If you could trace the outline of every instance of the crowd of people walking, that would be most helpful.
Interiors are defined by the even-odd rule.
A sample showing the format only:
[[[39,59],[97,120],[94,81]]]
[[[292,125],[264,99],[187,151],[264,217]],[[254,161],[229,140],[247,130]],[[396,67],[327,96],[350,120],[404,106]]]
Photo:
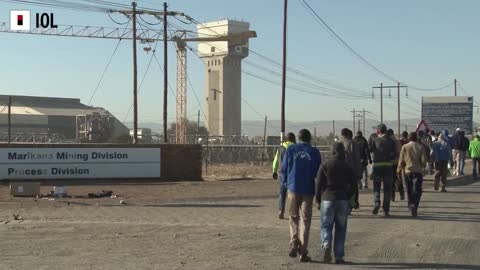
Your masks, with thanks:
[[[320,211],[320,219],[321,243],[323,262],[328,263],[344,264],[348,217],[354,210],[359,208],[359,189],[368,189],[369,181],[373,181],[373,202],[372,215],[378,215],[381,208],[385,217],[390,217],[390,202],[396,200],[397,191],[401,200],[405,200],[405,190],[407,197],[407,207],[412,217],[417,217],[423,191],[423,181],[426,174],[434,174],[434,191],[447,192],[447,177],[451,174],[460,176],[464,174],[465,158],[471,156],[473,163],[473,176],[476,180],[480,175],[480,137],[476,135],[470,143],[463,130],[457,129],[452,137],[447,130],[437,133],[430,130],[409,133],[405,131],[397,138],[392,130],[387,128],[384,124],[380,124],[367,140],[359,130],[354,138],[352,131],[346,128],[341,130],[341,138],[332,145],[329,155],[323,160],[317,148],[311,145],[312,135],[306,128],[299,131],[297,144],[294,133],[288,133],[285,140],[277,152],[273,164],[273,178],[279,181],[279,219],[284,219],[287,199],[289,203],[288,211],[290,234],[290,257],[300,257],[301,262],[311,262],[308,250],[309,238],[314,202]]]

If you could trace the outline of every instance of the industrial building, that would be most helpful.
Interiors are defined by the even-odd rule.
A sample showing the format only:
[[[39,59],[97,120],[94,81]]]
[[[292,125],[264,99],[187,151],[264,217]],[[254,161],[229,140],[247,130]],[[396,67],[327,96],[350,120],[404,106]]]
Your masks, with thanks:
[[[8,141],[9,132],[11,142],[61,142],[65,143],[96,142],[109,142],[122,136],[128,136],[130,130],[105,109],[97,107],[92,107],[81,103],[80,99],[70,98],[43,97],[29,96],[18,96],[0,95],[0,141],[4,142]],[[10,126],[9,123],[9,110],[10,112]]]
[[[199,56],[204,60],[206,67],[206,108],[205,110],[207,121],[206,125],[210,135],[215,136],[224,136],[241,135],[241,60],[249,55],[249,44],[248,39],[206,42],[199,42],[198,46]],[[242,33],[249,31],[250,23],[231,20],[223,20],[197,25],[198,38],[204,38],[221,35],[227,36]]]

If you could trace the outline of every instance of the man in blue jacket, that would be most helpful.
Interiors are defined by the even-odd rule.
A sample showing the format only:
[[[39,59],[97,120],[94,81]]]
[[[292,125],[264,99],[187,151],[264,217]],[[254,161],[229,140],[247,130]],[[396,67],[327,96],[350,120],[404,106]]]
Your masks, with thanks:
[[[290,208],[289,210],[290,220],[289,224],[290,228],[290,248],[289,257],[296,257],[298,253],[301,262],[308,262],[312,259],[308,256],[308,244],[312,213],[312,207],[315,191],[315,179],[321,163],[321,157],[319,151],[310,144],[311,140],[311,133],[306,129],[301,129],[298,135],[298,139],[300,143],[288,147],[283,160],[281,168],[282,176],[282,182],[287,188],[288,192],[287,196],[290,202]],[[299,228],[303,229],[300,232]]]
[[[432,155],[434,160],[436,173],[434,183],[434,189],[436,192],[439,188],[439,184],[441,183],[441,192],[446,192],[446,185],[448,173],[448,163],[452,157],[452,152],[451,148],[449,144],[445,139],[443,134],[440,134],[438,140],[432,146]]]

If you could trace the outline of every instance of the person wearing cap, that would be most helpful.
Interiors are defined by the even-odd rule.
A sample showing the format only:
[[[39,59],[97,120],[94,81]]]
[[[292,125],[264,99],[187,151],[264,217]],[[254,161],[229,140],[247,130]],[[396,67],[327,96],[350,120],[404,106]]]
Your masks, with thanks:
[[[300,262],[308,262],[312,260],[308,255],[309,234],[310,230],[312,215],[312,208],[315,191],[315,181],[321,162],[321,157],[318,149],[314,147],[310,144],[312,136],[310,132],[306,129],[301,129],[297,138],[300,142],[287,148],[281,167],[282,177],[282,183],[287,187],[288,191],[287,195],[290,205],[289,211],[290,219],[289,223],[290,229],[290,248],[289,257],[295,257],[300,254]]]
[[[368,172],[367,168],[368,164],[372,164],[372,160],[371,156],[368,142],[361,131],[357,131],[357,135],[354,139],[354,142],[359,146],[360,152],[360,163],[361,167],[360,174],[360,178],[359,188],[368,188]],[[363,184],[361,183],[363,178]]]
[[[377,215],[381,206],[380,195],[382,184],[383,182],[383,210],[386,217],[390,216],[390,204],[392,192],[393,178],[393,164],[398,155],[396,148],[396,144],[393,139],[386,135],[387,128],[384,124],[380,124],[377,128],[377,137],[372,139],[371,151],[373,154],[373,164],[372,169],[374,188],[373,190],[374,194],[374,207],[371,214]]]
[[[351,166],[346,160],[346,150],[343,143],[334,143],[331,150],[331,159],[327,162],[322,164],[318,173],[316,180],[316,189],[315,196],[317,203],[321,205],[320,213],[321,227],[321,245],[323,253],[323,262],[330,263],[332,259],[331,253],[333,244],[334,255],[336,264],[345,264],[344,257],[345,253],[344,249],[347,231],[347,221],[350,210],[350,202],[353,198],[358,197],[358,191],[357,178]],[[333,230],[335,230],[335,235],[333,238]]]
[[[478,180],[478,178],[480,175],[480,136],[476,135],[471,143],[470,142],[469,149],[469,154],[472,159],[473,167],[473,176],[474,180]]]
[[[437,141],[432,145],[432,155],[434,160],[435,170],[436,170],[434,182],[434,189],[436,192],[439,188],[441,182],[441,191],[446,193],[446,185],[448,173],[448,164],[451,158],[452,152],[449,143],[445,139],[444,135],[440,134]]]
[[[408,207],[413,217],[417,216],[419,205],[423,190],[423,172],[427,161],[427,157],[422,144],[418,142],[417,133],[413,132],[409,134],[409,142],[402,147],[398,163],[397,174],[401,174],[404,170],[405,174],[405,180],[407,188]]]
[[[465,133],[463,129],[457,128],[457,130],[456,134],[453,139],[453,151],[455,166],[454,165],[455,170],[454,174],[458,176],[464,175],[464,168],[466,155],[467,151],[469,148],[469,140],[465,137]]]
[[[290,132],[286,136],[286,140],[282,143],[280,148],[276,152],[272,167],[273,175],[273,179],[278,179],[279,185],[279,211],[278,215],[279,219],[284,219],[285,205],[287,193],[287,187],[283,185],[281,178],[281,173],[280,166],[282,162],[287,148],[292,145],[296,144],[296,139],[294,134]],[[278,176],[280,172],[280,177]]]

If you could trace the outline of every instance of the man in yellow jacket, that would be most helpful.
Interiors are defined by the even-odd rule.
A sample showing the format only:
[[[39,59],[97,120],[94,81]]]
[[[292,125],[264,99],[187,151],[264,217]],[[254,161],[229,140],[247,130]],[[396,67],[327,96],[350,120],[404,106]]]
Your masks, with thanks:
[[[480,175],[480,137],[478,134],[469,145],[469,152],[471,159],[472,157],[473,169],[473,177],[476,181]]]
[[[287,193],[287,187],[282,184],[281,173],[281,166],[286,149],[290,146],[296,144],[296,139],[294,133],[288,133],[286,136],[286,141],[282,142],[281,146],[277,151],[274,159],[272,168],[273,172],[273,178],[278,180],[279,186],[279,213],[278,215],[279,219],[284,219],[285,205]]]

